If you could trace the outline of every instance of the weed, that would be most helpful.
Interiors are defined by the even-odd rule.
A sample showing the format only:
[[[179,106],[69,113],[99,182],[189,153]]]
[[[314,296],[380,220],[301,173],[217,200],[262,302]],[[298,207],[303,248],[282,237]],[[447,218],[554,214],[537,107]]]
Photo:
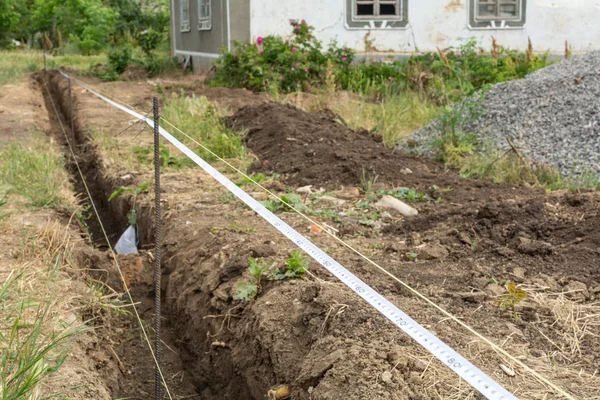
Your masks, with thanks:
[[[313,211],[306,205],[302,202],[302,198],[297,194],[293,193],[287,193],[280,197],[281,201],[278,199],[268,199],[261,202],[269,211],[274,212],[291,212],[295,210],[309,215]]]
[[[435,129],[438,131],[438,135],[427,144],[437,152],[438,158],[453,167],[460,167],[465,157],[473,153],[476,147],[478,140],[478,136],[470,133],[465,133],[464,129],[471,123],[483,116],[483,94],[479,93],[458,103],[452,107],[448,106],[443,109],[434,124]]]
[[[421,202],[430,200],[429,196],[423,193],[419,192],[413,188],[401,188],[391,194],[391,195],[397,198],[402,200],[406,200],[410,202]]]
[[[234,132],[225,127],[222,121],[222,116],[216,107],[210,103],[206,97],[191,97],[175,95],[164,102],[163,115],[166,120],[186,133],[189,137],[181,138],[183,142],[189,144],[204,160],[213,161],[219,157],[244,159],[247,153],[242,141],[243,134],[239,132]],[[193,140],[201,144],[197,145]]]
[[[236,291],[234,295],[233,294],[233,299],[238,300],[250,301],[255,299],[258,294],[258,288],[255,283],[246,281],[247,282],[239,282],[236,286]]]
[[[339,215],[336,211],[329,209],[324,209],[320,210],[315,210],[315,214],[320,217],[322,218],[331,220],[335,222],[341,222],[341,219]]]
[[[137,198],[141,193],[146,192],[149,184],[148,182],[143,182],[135,188],[128,187],[126,186],[122,186],[111,194],[108,200],[110,201],[118,197],[127,192],[133,193],[133,202],[130,209],[127,214],[127,218],[130,225],[135,227],[137,224],[137,217],[136,204]]]
[[[2,208],[9,202],[6,200],[8,195],[10,191],[7,191],[0,199],[0,222],[6,218],[6,217],[10,214],[6,212],[2,212]]]
[[[235,199],[235,196],[231,193],[227,192],[220,195],[219,194],[219,199],[222,204],[228,204],[232,203]]]
[[[28,296],[22,292],[28,285],[22,280],[26,279],[22,274],[16,275],[11,274],[0,286],[0,312],[2,319],[0,326],[0,393],[3,399],[25,399],[37,397],[38,385],[50,375],[61,367],[66,358],[66,353],[61,348],[70,338],[84,331],[84,329],[53,323],[54,317],[50,308],[53,303],[54,287],[56,280],[56,273],[60,263],[58,256],[53,270],[47,280],[47,289],[32,296]]]
[[[417,257],[418,257],[417,253],[412,252],[408,254],[407,257],[409,261],[414,261],[412,262],[416,261]]]
[[[370,172],[367,172],[363,167],[361,177],[361,190],[362,190],[364,194],[368,195],[372,193],[378,178],[378,176],[374,171]]]
[[[508,282],[505,286],[508,292],[507,294],[502,297],[498,304],[501,309],[505,309],[509,308],[513,311],[513,315],[514,319],[518,319],[518,315],[516,311],[516,306],[524,300],[528,298],[527,293],[522,289],[512,282]]]
[[[286,262],[286,270],[282,273],[278,271],[274,272],[271,276],[272,279],[277,280],[286,279],[303,278],[306,271],[307,271],[310,264],[310,259],[303,256],[299,250],[295,250],[290,253],[290,257]]]
[[[166,168],[174,168],[176,169],[193,165],[193,161],[186,156],[180,157],[173,155],[168,147],[164,145],[160,145],[159,150],[159,159],[161,167]],[[136,157],[141,164],[148,164],[152,162],[150,155],[153,154],[153,146],[137,146],[132,148]]]
[[[249,270],[251,277],[251,281],[241,282],[236,285],[236,292],[233,296],[234,299],[239,300],[245,300],[247,301],[254,300],[261,291],[261,278],[266,275],[268,270],[273,264],[273,260],[260,259],[258,260],[249,256]]]
[[[239,186],[245,185],[249,185],[257,183],[272,181],[279,179],[281,177],[279,174],[275,173],[271,175],[265,175],[261,173],[258,173],[253,175],[249,177],[244,177],[242,181],[235,183]]]
[[[28,204],[33,207],[54,207],[66,201],[61,193],[68,184],[68,178],[65,172],[62,159],[46,150],[28,147],[17,144],[10,144],[0,154],[0,181],[9,185],[14,193],[23,196],[29,200]]]

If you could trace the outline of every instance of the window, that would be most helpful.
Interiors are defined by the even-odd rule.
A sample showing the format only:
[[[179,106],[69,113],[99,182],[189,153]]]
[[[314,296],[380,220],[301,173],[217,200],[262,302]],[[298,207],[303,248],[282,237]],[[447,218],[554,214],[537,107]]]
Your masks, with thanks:
[[[477,19],[496,19],[498,20],[519,19],[519,4],[518,0],[479,0],[477,6]]]
[[[198,0],[198,30],[210,30],[212,25],[211,10],[211,0]]]
[[[408,0],[346,0],[347,5],[346,10],[346,27],[349,29],[385,29],[404,28],[407,24],[407,10]]]
[[[375,18],[392,19],[399,18],[400,14],[399,11],[400,7],[399,0],[356,0],[355,19],[371,19]]]
[[[183,32],[189,32],[190,30],[190,25],[189,4],[189,0],[180,0],[180,31]]]
[[[526,0],[469,0],[469,28],[493,29],[514,28],[522,28],[525,23]]]

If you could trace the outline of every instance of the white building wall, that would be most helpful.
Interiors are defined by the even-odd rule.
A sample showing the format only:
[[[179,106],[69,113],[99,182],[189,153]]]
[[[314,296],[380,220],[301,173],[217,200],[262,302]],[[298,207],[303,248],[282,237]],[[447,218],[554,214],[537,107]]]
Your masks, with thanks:
[[[345,45],[359,52],[409,54],[417,51],[424,52],[459,45],[462,39],[475,37],[483,48],[491,48],[491,36],[495,37],[499,44],[514,49],[525,50],[529,36],[535,51],[563,54],[566,39],[574,53],[600,49],[600,0],[526,0],[526,22],[524,27],[507,29],[471,29],[468,25],[468,0],[408,0],[408,26],[403,29],[346,29],[345,20],[346,0],[251,0],[251,25],[252,41],[260,36],[275,35],[286,36],[291,32],[288,19],[304,19],[315,28],[316,36],[326,44],[335,39],[341,45]]]

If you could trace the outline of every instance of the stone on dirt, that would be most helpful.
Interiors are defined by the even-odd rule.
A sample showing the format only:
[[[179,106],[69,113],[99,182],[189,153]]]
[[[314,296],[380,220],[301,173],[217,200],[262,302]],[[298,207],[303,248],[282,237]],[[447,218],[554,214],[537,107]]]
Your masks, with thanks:
[[[417,253],[418,259],[427,260],[437,260],[445,258],[450,254],[446,247],[438,243],[434,243],[432,244],[427,244],[420,248]]]
[[[376,204],[375,202],[375,207],[381,209],[393,209],[399,212],[405,216],[414,216],[418,215],[418,211],[414,208],[403,202],[389,195],[384,195]]]

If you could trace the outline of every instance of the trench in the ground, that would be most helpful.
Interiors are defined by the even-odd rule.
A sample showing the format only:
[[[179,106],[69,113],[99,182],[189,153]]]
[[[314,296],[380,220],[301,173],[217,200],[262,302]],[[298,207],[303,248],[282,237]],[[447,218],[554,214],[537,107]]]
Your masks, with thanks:
[[[75,95],[70,99],[66,79],[60,76],[54,71],[45,74],[41,73],[35,76],[42,92],[50,123],[50,135],[61,144],[65,157],[65,166],[71,176],[76,193],[81,200],[81,205],[88,211],[83,214],[87,228],[91,245],[100,250],[108,250],[105,233],[113,247],[128,225],[126,214],[131,206],[130,200],[125,197],[120,197],[112,201],[107,201],[110,195],[120,184],[104,174],[102,163],[94,144],[88,135],[86,127],[81,125],[77,117],[77,107]],[[163,334],[161,339],[169,360],[167,369],[173,364],[178,364],[182,371],[173,370],[164,372],[174,375],[183,372],[187,382],[182,387],[170,389],[183,391],[186,398],[206,400],[224,397],[213,394],[211,381],[222,382],[224,377],[205,375],[212,370],[209,359],[203,360],[194,359],[194,367],[189,367],[190,359],[196,357],[179,345],[183,343],[176,330],[176,321],[171,321],[171,315],[163,312]],[[116,390],[112,393],[118,397],[141,398],[150,394],[139,386],[147,386],[152,380],[152,376],[148,374],[154,365],[150,354],[138,345],[138,349],[130,349],[131,343],[127,344],[123,343],[118,363],[134,365],[144,363],[148,365],[137,368],[145,374],[134,374],[121,368]],[[140,315],[148,327],[154,325],[153,303],[153,288],[147,284],[131,285],[130,290],[139,305]],[[137,203],[136,208],[138,215],[138,238],[140,247],[151,247],[153,239],[153,211],[150,207]],[[230,383],[230,392],[237,393],[236,399],[250,400],[256,398],[249,395],[244,380],[240,378],[238,382]],[[121,330],[123,326],[136,330],[138,323],[129,315],[130,321],[120,324]],[[89,203],[88,190],[102,223],[102,227]],[[139,385],[131,384],[131,379],[145,381]],[[163,268],[167,270],[171,269],[167,263],[163,262]],[[168,276],[163,275],[163,286],[168,280]],[[193,376],[201,370],[203,376]],[[71,153],[71,149],[75,153],[76,163]],[[139,332],[134,332],[133,336],[139,336]],[[167,305],[163,297],[163,307]],[[198,341],[205,341],[201,336]]]

